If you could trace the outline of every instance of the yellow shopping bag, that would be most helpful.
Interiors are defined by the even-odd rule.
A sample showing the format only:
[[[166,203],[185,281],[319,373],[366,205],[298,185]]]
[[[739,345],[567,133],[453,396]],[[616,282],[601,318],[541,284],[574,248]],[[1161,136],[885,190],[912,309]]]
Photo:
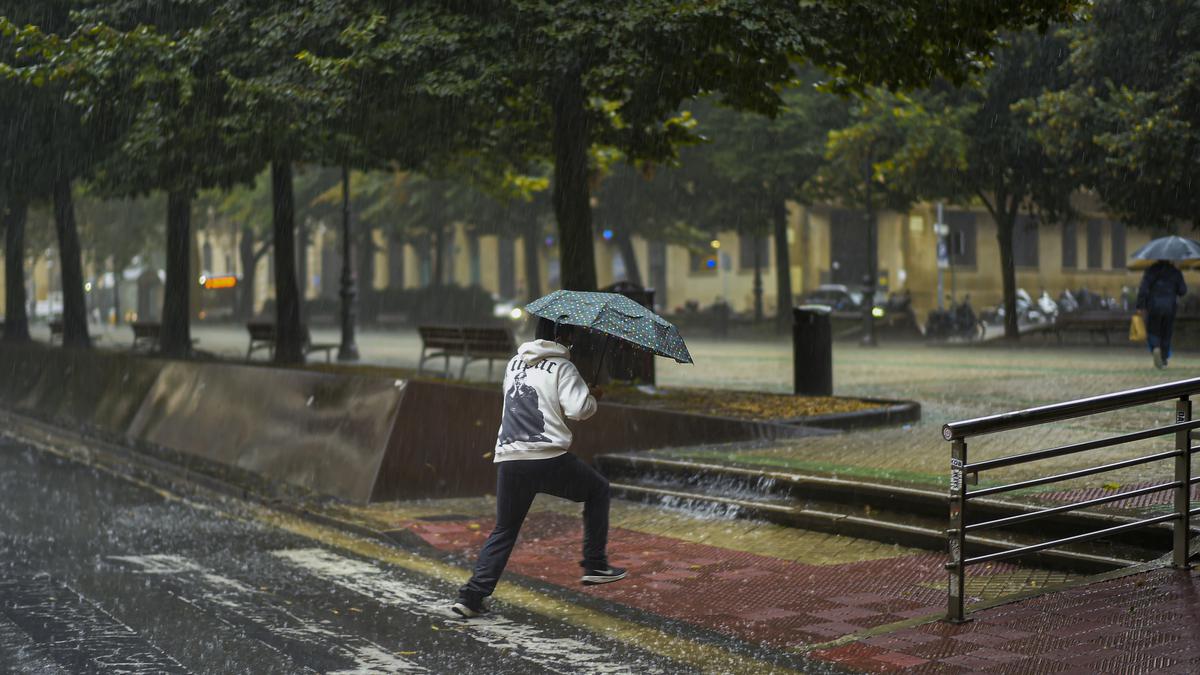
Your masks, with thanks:
[[[1140,314],[1135,313],[1131,320],[1129,334],[1129,340],[1133,342],[1138,342],[1145,341],[1147,337],[1145,322]]]

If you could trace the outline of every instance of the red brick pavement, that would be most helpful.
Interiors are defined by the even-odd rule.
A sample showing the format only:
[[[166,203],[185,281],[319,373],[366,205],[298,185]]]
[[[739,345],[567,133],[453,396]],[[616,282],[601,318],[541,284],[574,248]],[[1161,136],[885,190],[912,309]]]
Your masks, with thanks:
[[[988,672],[993,673],[1068,672],[1092,673],[1200,673],[1200,575],[1194,572],[1161,569],[1044,595],[974,613],[972,622],[958,626],[937,622],[903,629],[814,653],[818,657],[869,672],[908,671],[922,673]]]
[[[575,565],[582,531],[578,519],[551,513],[532,513],[509,564],[512,571],[651,613],[777,648],[795,648],[822,644],[876,627],[944,611],[942,555],[934,554],[903,555],[888,559],[836,565],[810,565],[616,528],[609,535],[614,564],[631,566],[631,579],[611,586],[581,587]],[[866,672],[960,673],[965,672],[1014,673],[1043,672],[1112,673],[1146,672],[1200,673],[1200,574],[1161,569],[1061,591],[975,612],[968,624],[926,623],[811,652],[812,656]],[[404,524],[437,548],[473,556],[491,529],[490,520],[443,522],[414,521]],[[1015,567],[997,565],[988,574],[1011,572]]]
[[[801,647],[823,643],[877,626],[942,612],[945,606],[943,555],[929,553],[845,564],[811,565],[617,528],[610,533],[610,550],[614,564],[631,567],[630,579],[611,586],[581,587],[576,563],[580,554],[581,527],[578,519],[551,513],[535,513],[529,517],[509,564],[508,570],[715,631],[779,648]],[[474,556],[492,527],[492,521],[413,522],[406,525],[435,547]],[[1016,567],[995,564],[987,573],[1012,572]]]

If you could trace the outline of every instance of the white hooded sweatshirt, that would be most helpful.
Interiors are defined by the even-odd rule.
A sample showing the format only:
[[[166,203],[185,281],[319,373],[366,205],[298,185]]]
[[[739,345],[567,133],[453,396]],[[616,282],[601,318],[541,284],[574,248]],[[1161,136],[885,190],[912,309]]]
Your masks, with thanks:
[[[592,416],[598,407],[578,369],[569,361],[569,350],[561,344],[546,340],[535,340],[521,345],[516,355],[508,363],[503,384],[504,400],[501,426],[494,455],[494,461],[549,459],[564,454],[572,443],[572,433],[566,424],[566,419],[585,420]]]

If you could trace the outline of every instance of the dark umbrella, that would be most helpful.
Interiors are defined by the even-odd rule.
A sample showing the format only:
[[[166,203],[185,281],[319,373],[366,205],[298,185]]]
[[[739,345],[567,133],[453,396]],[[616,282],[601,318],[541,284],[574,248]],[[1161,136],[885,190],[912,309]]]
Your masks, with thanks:
[[[622,295],[610,293],[559,290],[529,303],[524,309],[529,314],[565,324],[586,328],[629,343],[637,347],[675,360],[680,363],[694,363],[675,326],[650,310]]]
[[[1173,235],[1152,240],[1133,253],[1129,269],[1143,269],[1158,260],[1183,261],[1200,259],[1200,242],[1178,236]]]

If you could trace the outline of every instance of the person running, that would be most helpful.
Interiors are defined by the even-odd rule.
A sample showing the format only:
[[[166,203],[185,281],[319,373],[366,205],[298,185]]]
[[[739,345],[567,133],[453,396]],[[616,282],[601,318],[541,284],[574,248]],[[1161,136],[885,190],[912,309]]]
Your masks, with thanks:
[[[1171,354],[1171,341],[1176,310],[1176,300],[1187,293],[1186,285],[1181,271],[1167,260],[1158,260],[1144,272],[1136,300],[1136,309],[1146,322],[1147,341],[1155,367],[1161,369],[1166,367]]]
[[[565,420],[586,420],[594,414],[602,391],[588,386],[569,358],[573,335],[572,327],[539,318],[534,341],[522,344],[505,369],[503,414],[494,454],[497,469],[496,524],[479,554],[471,579],[460,589],[452,611],[468,619],[487,612],[483,599],[493,594],[536,494],[542,493],[584,503],[584,527],[581,583],[586,585],[609,583],[626,578],[626,569],[610,566],[607,557],[610,491],[608,480],[568,451],[573,438]]]

